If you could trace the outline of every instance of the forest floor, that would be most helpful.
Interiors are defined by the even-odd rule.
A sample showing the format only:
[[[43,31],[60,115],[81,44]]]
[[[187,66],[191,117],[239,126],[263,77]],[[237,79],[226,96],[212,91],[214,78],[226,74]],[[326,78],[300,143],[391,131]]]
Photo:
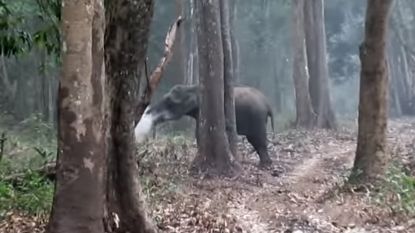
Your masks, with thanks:
[[[336,131],[315,130],[311,131],[288,130],[269,137],[271,141],[269,151],[274,163],[272,170],[262,170],[257,167],[258,157],[251,147],[245,140],[238,145],[243,156],[242,173],[238,176],[231,179],[218,179],[204,180],[193,178],[188,175],[188,167],[196,152],[196,145],[181,137],[170,139],[159,139],[148,144],[140,149],[143,190],[146,196],[151,214],[162,232],[213,232],[244,232],[248,233],[287,232],[303,233],[316,232],[328,233],[343,232],[415,232],[415,217],[402,209],[406,207],[415,207],[413,203],[402,203],[407,188],[402,188],[402,194],[394,185],[400,181],[392,178],[376,191],[371,188],[344,185],[353,164],[356,142],[356,124],[351,124]],[[388,140],[392,156],[406,166],[414,166],[408,169],[415,169],[415,119],[399,119],[389,121]],[[44,218],[30,220],[26,217],[14,215],[0,223],[0,231],[6,223],[10,229],[19,229],[10,226],[25,223],[27,231],[9,231],[12,232],[42,232]],[[415,191],[415,182],[409,184]],[[400,173],[396,173],[393,177],[397,178]]]

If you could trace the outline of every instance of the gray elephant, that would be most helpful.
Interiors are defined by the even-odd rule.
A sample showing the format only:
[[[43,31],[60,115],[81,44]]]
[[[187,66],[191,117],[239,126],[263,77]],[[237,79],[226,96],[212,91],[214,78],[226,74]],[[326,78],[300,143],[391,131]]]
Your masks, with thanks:
[[[235,105],[236,123],[237,133],[245,136],[258,154],[260,159],[260,166],[266,166],[273,163],[268,154],[266,132],[267,120],[270,117],[272,129],[274,131],[273,116],[272,110],[265,96],[258,90],[252,87],[242,86],[236,86],[234,89]],[[154,126],[161,123],[172,120],[176,120],[186,115],[191,117],[197,120],[199,111],[199,94],[200,90],[197,85],[175,85],[168,93],[164,95],[162,99],[154,104],[147,107],[141,119],[135,129],[136,140],[140,142],[144,140]]]

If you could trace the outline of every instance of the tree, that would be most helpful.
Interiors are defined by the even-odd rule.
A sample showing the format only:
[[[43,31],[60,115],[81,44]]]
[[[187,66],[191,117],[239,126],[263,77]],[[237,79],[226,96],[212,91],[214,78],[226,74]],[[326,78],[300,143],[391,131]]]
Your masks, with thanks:
[[[189,84],[188,85],[192,84],[197,83],[199,79],[199,75],[198,70],[194,67],[198,67],[198,46],[197,37],[196,26],[195,5],[195,1],[197,0],[189,0],[189,12],[190,10],[189,17],[189,38],[188,42],[189,46],[188,51],[186,78],[185,84]]]
[[[395,5],[394,10],[390,17],[391,21],[391,30],[395,33],[391,33],[390,46],[388,57],[392,69],[390,78],[391,82],[391,96],[393,101],[391,101],[391,111],[395,116],[404,115],[415,115],[415,89],[413,84],[415,79],[414,71],[410,68],[414,65],[414,59],[415,51],[411,46],[415,41],[415,35],[411,26],[413,19],[408,15],[412,13],[411,9],[415,6],[411,1],[397,1]]]
[[[353,173],[358,181],[370,181],[384,174],[390,160],[390,157],[387,152],[386,138],[387,120],[387,110],[388,76],[386,60],[386,51],[385,47],[387,36],[388,21],[392,0],[368,0],[365,22],[365,31],[364,40],[359,48],[361,64],[358,128],[358,138],[355,162],[354,161]]]
[[[223,63],[224,73],[224,101],[226,133],[228,138],[230,149],[234,157],[238,158],[237,145],[237,140],[238,140],[236,127],[235,108],[235,104],[233,87],[234,85],[234,64],[233,60],[232,43],[230,25],[230,14],[229,3],[226,1],[220,1],[220,12],[221,32],[223,48],[223,57],[224,65]]]
[[[231,3],[229,11],[230,31],[231,44],[232,48],[231,47],[232,53],[232,57],[233,75],[233,79],[234,83],[238,83],[239,81],[239,69],[240,63],[239,65],[240,57],[239,59],[240,54],[239,47],[239,43],[236,37],[233,29],[235,26],[236,15],[237,9],[237,3],[238,2],[234,1],[229,2]]]
[[[106,139],[103,135],[105,108],[105,103],[103,97],[105,84],[104,59],[98,52],[103,50],[103,44],[104,32],[102,26],[104,19],[103,3],[99,0],[91,1],[65,1],[62,5],[62,13],[63,21],[62,28],[64,40],[63,53],[63,65],[62,74],[59,86],[58,115],[58,137],[57,180],[51,216],[47,231],[51,233],[70,232],[88,233],[93,232],[104,232],[102,221],[104,217],[104,198],[106,153],[105,149]]]
[[[136,67],[142,67],[145,61],[148,38],[154,3],[150,0],[131,0],[120,2],[111,2],[106,6],[107,18],[104,17],[103,0],[95,0],[91,6],[88,1],[70,1],[62,3],[64,38],[64,66],[59,98],[59,153],[56,192],[48,232],[127,232],[150,233],[156,232],[155,224],[149,219],[141,190],[135,153],[135,144],[133,130],[137,109],[145,108],[143,101],[148,101],[155,86],[160,79],[164,67],[157,67],[152,77],[156,77],[146,89],[146,95],[140,99],[139,94],[141,70]],[[163,57],[163,65],[170,59]],[[166,46],[171,49],[170,38]]]
[[[306,50],[304,40],[305,42],[304,23],[304,0],[292,0],[292,17],[293,23],[292,34],[293,56],[293,77],[295,90],[296,104],[296,126],[310,128],[314,126],[315,118],[315,114],[312,108],[310,96],[309,91],[307,65]]]
[[[105,44],[106,70],[108,78],[109,108],[108,115],[109,122],[108,149],[108,182],[107,191],[108,213],[114,213],[118,215],[120,220],[120,232],[155,232],[155,226],[148,216],[141,190],[135,153],[136,149],[134,138],[134,123],[136,118],[141,116],[142,112],[138,116],[136,111],[139,98],[140,79],[142,70],[136,67],[143,67],[145,62],[151,20],[153,14],[154,2],[150,0],[126,0],[110,2],[107,6],[107,30]]]
[[[197,32],[199,59],[200,89],[201,89],[199,114],[197,122],[198,154],[193,162],[192,169],[195,172],[205,172],[209,175],[231,175],[233,171],[233,166],[230,155],[229,143],[226,137],[225,127],[224,104],[224,82],[223,59],[223,49],[220,22],[220,5],[219,0],[204,0],[195,2],[197,13]]]
[[[330,96],[329,82],[327,60],[326,55],[327,51],[326,46],[326,36],[324,18],[324,0],[314,0],[312,1],[305,1],[304,6],[305,33],[306,43],[307,64],[309,75],[309,90],[313,109],[317,116],[316,126],[324,128],[332,129],[336,128],[336,122],[335,115],[333,111]]]

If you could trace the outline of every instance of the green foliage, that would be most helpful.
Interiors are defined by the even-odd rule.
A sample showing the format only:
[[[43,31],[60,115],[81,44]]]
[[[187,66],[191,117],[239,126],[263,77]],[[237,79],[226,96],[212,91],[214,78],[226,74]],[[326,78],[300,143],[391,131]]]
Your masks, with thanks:
[[[31,49],[32,45],[32,39],[30,34],[21,28],[21,26],[25,21],[24,12],[20,5],[13,1],[0,0],[0,54],[7,56],[14,55],[18,55],[26,52]]]
[[[24,174],[18,181],[7,179],[7,175],[2,172],[0,175],[0,218],[4,216],[9,210],[16,210],[31,214],[40,214],[49,212],[51,207],[53,195],[53,184],[36,172],[28,170]],[[2,170],[8,165],[1,164]]]
[[[382,205],[386,205],[390,207],[395,213],[401,213],[410,214],[411,216],[415,216],[415,177],[407,174],[401,166],[397,165],[393,165],[389,170],[380,192],[377,195],[377,202]]]
[[[59,23],[61,19],[61,0],[36,0],[37,5],[39,10],[38,15],[39,19],[43,22],[42,28],[36,32],[35,32],[33,37],[36,44],[39,47],[46,50],[49,55],[53,54],[54,55],[60,55],[60,40],[61,42],[60,36]]]
[[[61,15],[60,10],[60,0],[35,0],[35,3],[25,0],[18,0],[12,1],[0,0],[0,54],[7,56],[16,56],[30,52],[34,46],[46,51],[50,55],[58,56],[60,52],[60,40],[59,23]],[[33,31],[33,23],[37,23],[41,25]]]

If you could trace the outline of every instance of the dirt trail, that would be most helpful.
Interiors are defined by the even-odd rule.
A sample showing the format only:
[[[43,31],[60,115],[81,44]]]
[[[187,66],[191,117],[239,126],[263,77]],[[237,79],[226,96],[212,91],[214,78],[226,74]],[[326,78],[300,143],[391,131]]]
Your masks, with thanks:
[[[157,204],[162,209],[166,209],[166,201],[173,215],[161,214],[165,225],[168,225],[163,232],[206,232],[283,233],[293,232],[298,233],[319,232],[323,233],[352,232],[415,232],[415,221],[411,223],[405,219],[398,223],[392,214],[376,205],[366,193],[354,193],[339,191],[352,166],[356,145],[356,132],[349,129],[344,129],[337,132],[318,130],[310,132],[292,130],[276,135],[269,148],[270,154],[274,162],[273,169],[269,170],[261,170],[257,168],[258,157],[248,143],[240,143],[239,148],[243,155],[243,173],[235,179],[195,180],[185,175],[178,188],[181,196],[168,194],[174,196],[174,200],[166,199]],[[402,154],[402,147],[413,154],[414,150],[413,145],[415,141],[415,119],[404,120],[391,122],[388,137],[392,149]],[[179,171],[163,171],[171,177],[165,179],[170,181],[173,174],[183,173]],[[187,167],[182,167],[184,172]],[[182,164],[188,164],[187,160]]]
[[[324,148],[317,153],[310,154],[310,157],[303,160],[293,166],[291,171],[280,177],[267,177],[261,188],[259,186],[249,193],[245,193],[242,198],[238,199],[238,204],[230,203],[231,208],[230,213],[236,216],[244,227],[244,229],[251,229],[245,232],[255,233],[264,232],[284,232],[287,230],[296,231],[305,230],[303,226],[296,227],[295,221],[292,221],[292,225],[285,225],[277,220],[291,216],[295,218],[291,220],[305,220],[319,226],[309,226],[309,228],[322,228],[328,230],[327,232],[336,232],[337,230],[329,221],[325,216],[319,216],[318,209],[314,209],[310,203],[316,200],[332,187],[327,185],[327,180],[334,175],[332,171],[332,165],[335,163],[340,164],[346,168],[350,168],[353,160],[354,142],[343,143],[340,149],[338,144],[329,142]],[[325,184],[324,190],[319,184]]]

